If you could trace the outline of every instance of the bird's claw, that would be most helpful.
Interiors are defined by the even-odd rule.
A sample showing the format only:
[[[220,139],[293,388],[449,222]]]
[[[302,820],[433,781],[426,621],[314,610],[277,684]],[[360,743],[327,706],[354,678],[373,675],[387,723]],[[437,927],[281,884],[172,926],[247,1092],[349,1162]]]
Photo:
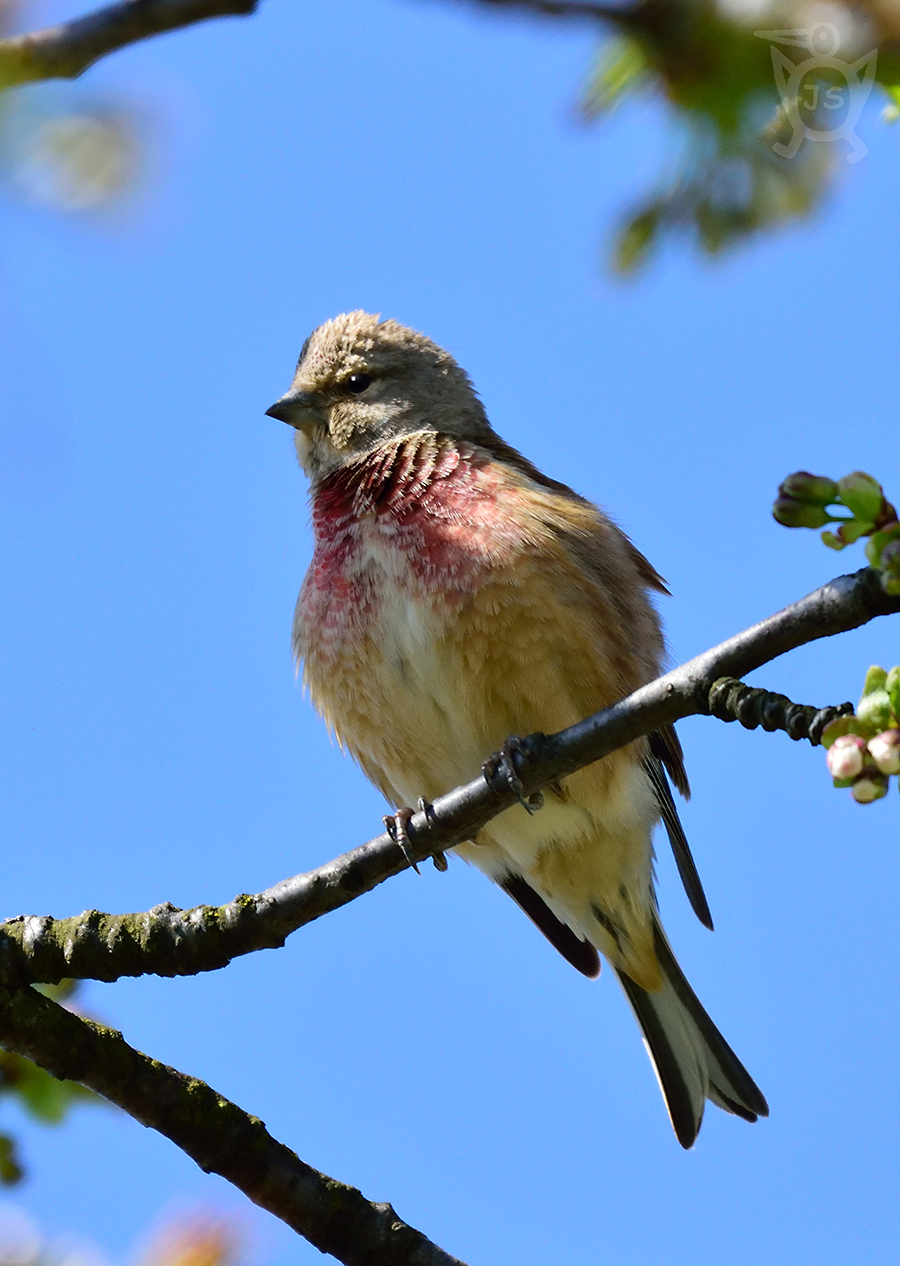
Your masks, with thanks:
[[[433,804],[422,796],[418,800],[418,810],[424,815],[429,826],[433,826],[437,821],[437,816]]]
[[[384,815],[383,820],[386,831],[400,849],[408,864],[414,869],[417,874],[421,874],[411,850],[407,827],[414,814],[413,810],[409,808],[400,808],[392,815]]]
[[[432,803],[421,796],[418,801],[418,809],[424,816],[429,826],[435,825],[437,821],[437,816]],[[445,872],[448,868],[448,861],[443,851],[438,850],[432,856],[432,860],[435,867],[439,872]]]
[[[499,752],[493,754],[482,766],[482,772],[489,786],[496,789],[504,785],[512,790],[521,805],[530,815],[543,806],[543,797],[539,791],[526,799],[523,785],[516,768],[516,756],[524,751],[523,741],[514,736],[506,740]]]

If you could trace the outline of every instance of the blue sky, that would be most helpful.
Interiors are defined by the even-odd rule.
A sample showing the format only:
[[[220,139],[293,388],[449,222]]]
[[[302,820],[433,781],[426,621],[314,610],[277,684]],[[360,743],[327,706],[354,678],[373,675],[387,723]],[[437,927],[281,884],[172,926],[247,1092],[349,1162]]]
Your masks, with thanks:
[[[325,317],[357,306],[396,317],[447,345],[473,376],[496,428],[546,470],[606,506],[671,583],[663,607],[673,661],[684,660],[862,561],[861,549],[838,557],[768,517],[779,479],[800,467],[836,476],[862,467],[899,495],[896,410],[896,132],[868,108],[859,127],[871,153],[841,178],[819,216],[712,265],[678,246],[635,283],[605,273],[601,253],[614,218],[651,184],[678,140],[660,107],[642,100],[589,130],[572,109],[594,49],[591,32],[421,0],[349,0],[339,7],[268,0],[254,19],[211,24],[123,52],[56,94],[65,104],[127,97],[146,122],[149,174],[129,207],[102,221],[67,219],[8,200],[0,206],[1,513],[6,598],[1,615],[5,915],[220,902],[313,866],[380,831],[381,799],[329,741],[295,681],[288,640],[293,603],[310,553],[306,491],[287,428],[262,413],[288,385],[302,338]],[[403,876],[269,951],[202,978],[86,986],[84,1003],[142,1049],[204,1079],[259,1117],[305,1160],[381,1199],[470,1265],[627,1260],[633,1266],[896,1260],[897,990],[898,793],[865,810],[830,788],[821,754],[787,740],[695,718],[680,727],[695,793],[683,816],[718,927],[712,936],[694,921],[667,855],[659,863],[662,912],[676,951],[702,1000],[770,1099],[772,1118],[752,1128],[711,1108],[694,1152],[678,1148],[631,1016],[608,970],[593,984],[575,975],[502,894],[460,863]],[[7,1107],[2,1125],[20,1133],[32,1176],[14,1197],[50,1232],[90,1241],[117,1263],[162,1210],[201,1204],[241,1209],[244,1199],[198,1170],[169,1143],[116,1113],[83,1109],[60,1131],[35,1129]],[[770,664],[757,680],[817,705],[857,697],[866,666],[900,661],[895,624],[884,621]],[[247,1211],[256,1261],[314,1263],[322,1257],[265,1214]]]

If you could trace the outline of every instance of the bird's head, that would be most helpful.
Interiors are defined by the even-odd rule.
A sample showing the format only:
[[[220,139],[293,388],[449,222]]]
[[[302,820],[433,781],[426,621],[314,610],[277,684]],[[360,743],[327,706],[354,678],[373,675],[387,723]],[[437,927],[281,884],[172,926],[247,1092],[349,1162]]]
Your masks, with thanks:
[[[304,343],[291,389],[266,412],[295,428],[299,461],[310,477],[317,480],[393,439],[427,429],[477,441],[492,435],[484,410],[466,373],[447,352],[423,335],[388,319],[358,311],[340,315],[318,327]]]

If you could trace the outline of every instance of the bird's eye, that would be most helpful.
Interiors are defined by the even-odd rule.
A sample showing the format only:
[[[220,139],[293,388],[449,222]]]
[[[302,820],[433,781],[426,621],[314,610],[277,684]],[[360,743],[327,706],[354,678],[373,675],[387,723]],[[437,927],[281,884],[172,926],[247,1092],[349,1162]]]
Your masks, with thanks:
[[[372,381],[371,377],[366,374],[360,373],[356,373],[349,376],[345,383],[348,391],[354,394],[361,394],[370,386]]]

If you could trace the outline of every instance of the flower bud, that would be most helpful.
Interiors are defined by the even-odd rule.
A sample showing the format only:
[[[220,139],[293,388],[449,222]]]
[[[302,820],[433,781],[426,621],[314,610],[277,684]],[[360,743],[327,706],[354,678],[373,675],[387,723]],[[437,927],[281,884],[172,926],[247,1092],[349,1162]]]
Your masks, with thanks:
[[[845,735],[835,739],[827,751],[826,760],[830,774],[836,782],[857,778],[863,771],[865,761],[866,747],[865,740],[856,735]]]
[[[794,528],[800,527],[813,528],[822,527],[833,519],[821,505],[809,504],[792,498],[781,496],[774,504],[772,512],[775,520],[784,526]]]
[[[836,482],[824,476],[817,476],[805,471],[790,474],[779,487],[779,496],[822,506],[834,502],[838,494],[838,486]]]
[[[880,733],[868,742],[868,749],[879,771],[885,775],[900,774],[900,729],[893,728]]]
[[[865,730],[869,734],[879,733],[892,727],[894,723],[894,717],[890,699],[886,689],[878,689],[863,696],[857,706],[856,714]]]
[[[851,788],[851,795],[857,803],[864,804],[870,803],[885,796],[888,789],[888,776],[875,772],[865,774],[854,782]]]

